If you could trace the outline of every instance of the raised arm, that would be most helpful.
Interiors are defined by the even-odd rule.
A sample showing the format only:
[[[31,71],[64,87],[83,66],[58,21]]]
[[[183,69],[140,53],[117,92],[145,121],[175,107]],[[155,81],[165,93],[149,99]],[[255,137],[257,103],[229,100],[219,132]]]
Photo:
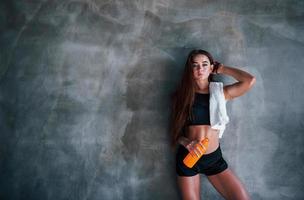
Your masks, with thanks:
[[[218,73],[229,75],[236,79],[238,82],[228,85],[224,86],[224,92],[225,98],[226,100],[230,100],[234,98],[242,95],[248,91],[254,85],[256,81],[255,77],[247,72],[244,71],[233,67],[225,66],[222,64],[220,64],[217,70],[217,74]]]

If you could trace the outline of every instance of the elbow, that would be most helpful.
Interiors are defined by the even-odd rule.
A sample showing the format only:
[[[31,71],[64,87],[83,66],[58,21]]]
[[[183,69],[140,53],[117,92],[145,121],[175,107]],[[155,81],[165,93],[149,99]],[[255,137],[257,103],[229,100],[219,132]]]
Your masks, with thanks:
[[[256,82],[256,78],[253,76],[249,79],[248,84],[249,90]]]

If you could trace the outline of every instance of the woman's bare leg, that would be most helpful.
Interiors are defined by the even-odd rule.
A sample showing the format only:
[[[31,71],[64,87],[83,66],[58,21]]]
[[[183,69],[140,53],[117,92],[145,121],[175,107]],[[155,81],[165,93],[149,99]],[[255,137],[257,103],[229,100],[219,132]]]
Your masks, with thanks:
[[[193,176],[185,177],[187,176],[177,176],[177,180],[179,188],[181,192],[182,198],[184,200],[199,200],[200,198],[200,177],[198,173],[197,175]]]
[[[221,195],[227,200],[250,200],[250,199],[249,195],[244,186],[237,176],[234,174],[232,170],[229,168],[218,174],[210,176],[206,176],[210,182]]]

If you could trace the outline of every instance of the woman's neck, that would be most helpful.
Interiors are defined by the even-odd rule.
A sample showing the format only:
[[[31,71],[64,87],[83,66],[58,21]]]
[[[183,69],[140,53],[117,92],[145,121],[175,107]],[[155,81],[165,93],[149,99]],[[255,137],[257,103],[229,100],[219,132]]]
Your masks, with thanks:
[[[209,93],[209,81],[207,80],[199,80],[197,81],[196,82],[196,86],[195,88],[196,92],[207,93]]]

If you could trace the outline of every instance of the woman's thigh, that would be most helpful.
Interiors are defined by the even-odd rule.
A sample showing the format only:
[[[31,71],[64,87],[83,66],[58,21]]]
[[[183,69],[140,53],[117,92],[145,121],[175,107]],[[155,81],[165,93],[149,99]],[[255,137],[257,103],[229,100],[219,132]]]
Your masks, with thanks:
[[[225,199],[242,200],[249,200],[250,198],[248,193],[243,184],[240,180],[233,172],[230,168],[227,168],[227,169],[220,173],[215,175],[210,176],[206,176],[210,182],[215,188]]]
[[[200,177],[198,173],[197,175],[193,176],[177,176],[177,180],[179,188],[180,189],[183,200],[199,200],[200,198]]]

